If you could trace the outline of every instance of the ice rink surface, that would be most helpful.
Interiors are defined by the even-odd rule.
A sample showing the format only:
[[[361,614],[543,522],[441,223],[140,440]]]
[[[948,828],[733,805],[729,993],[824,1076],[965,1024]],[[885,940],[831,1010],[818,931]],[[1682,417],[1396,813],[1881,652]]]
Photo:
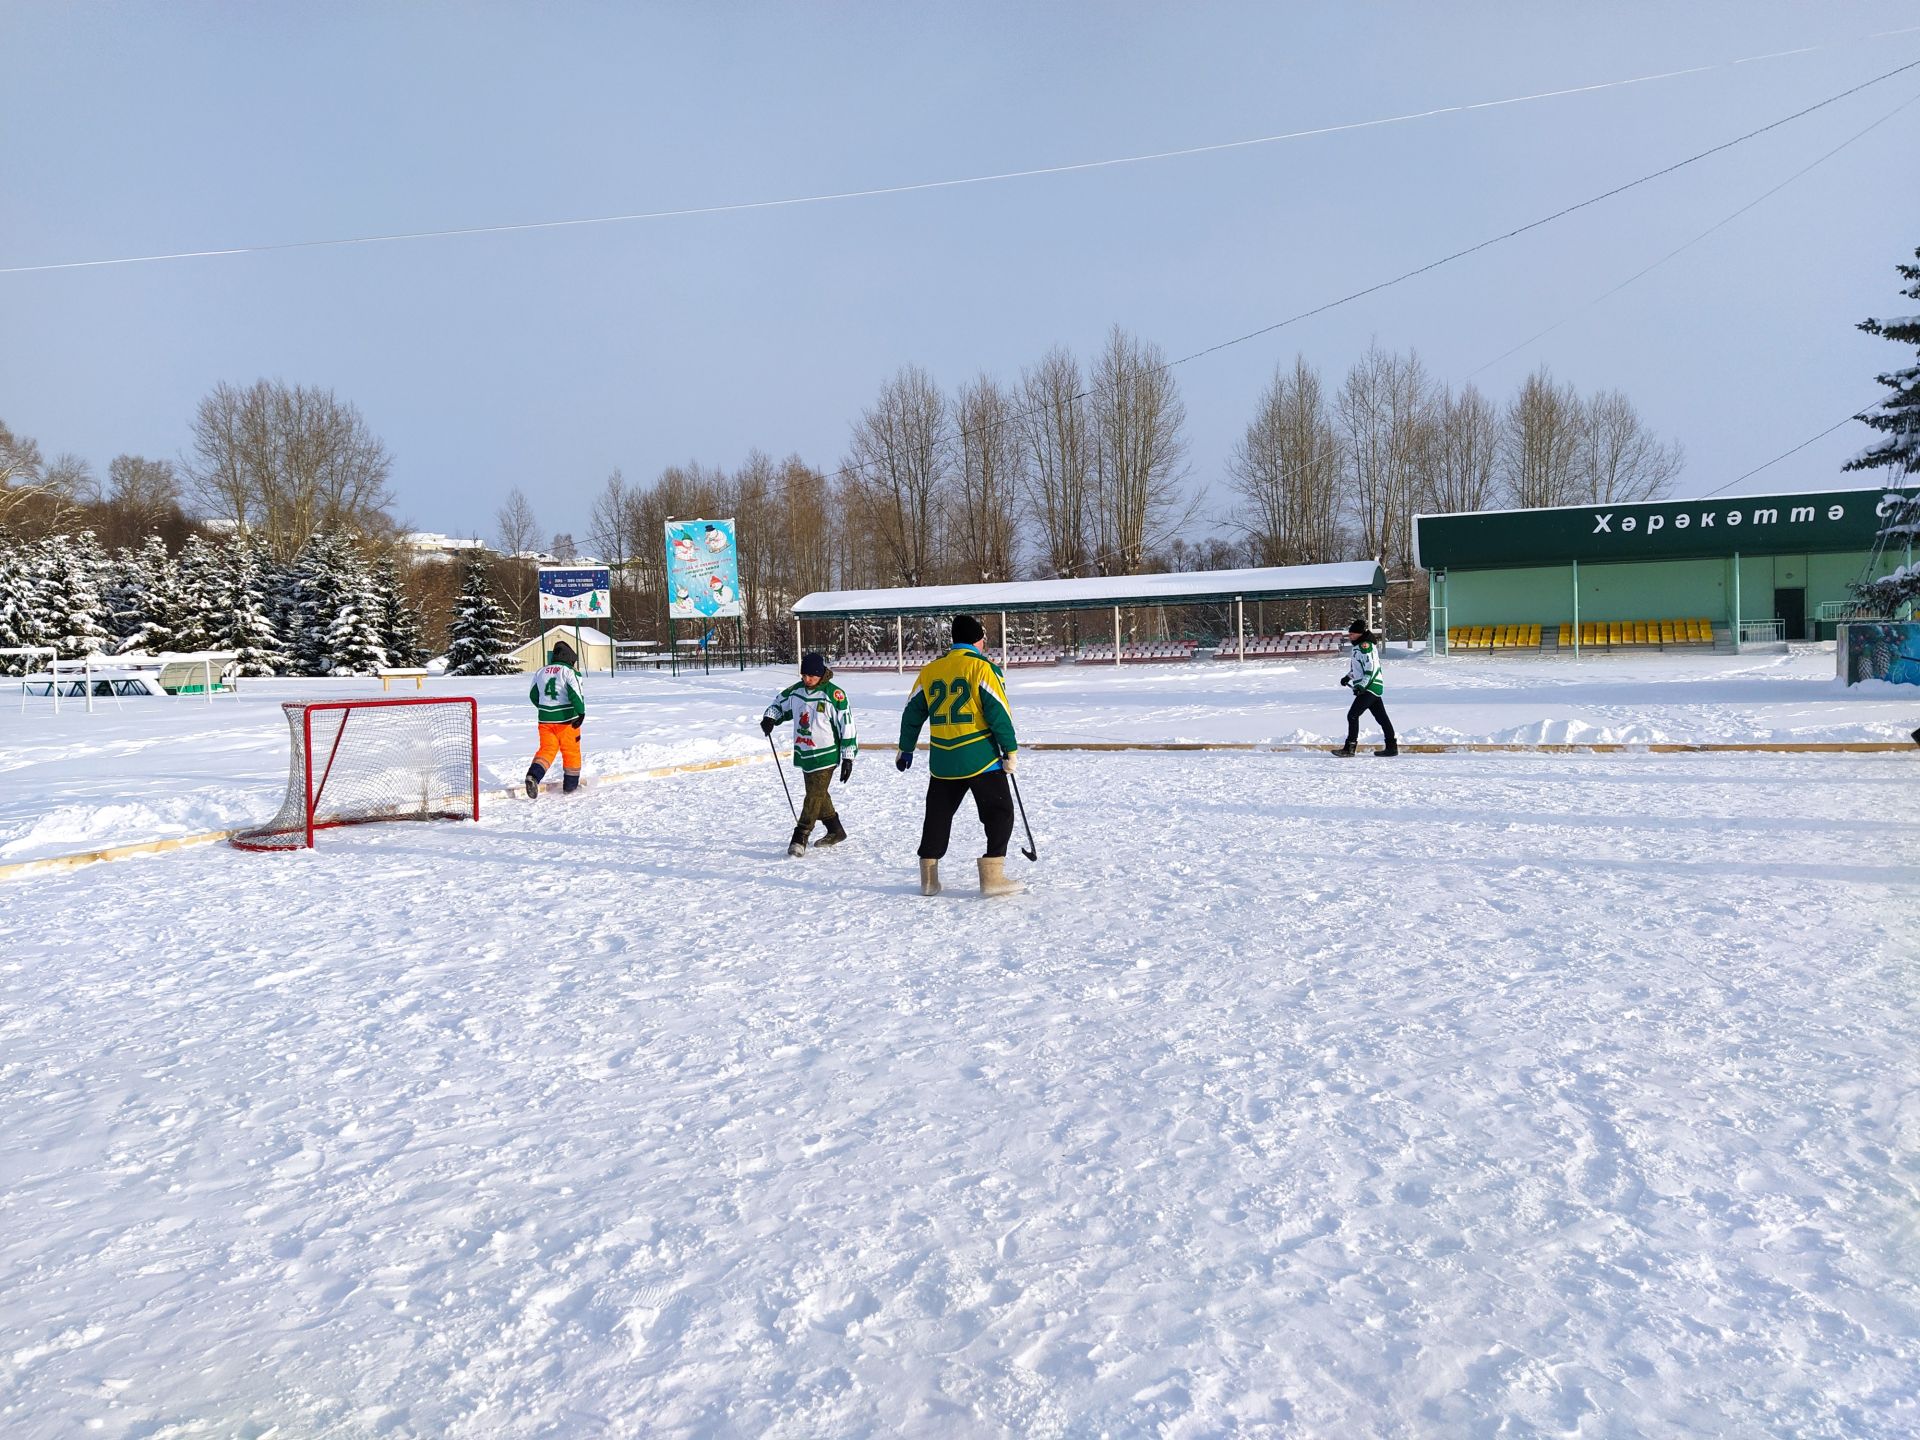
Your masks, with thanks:
[[[1340,762],[1310,754],[1029,755],[1020,775],[1042,863],[1010,862],[1031,893],[986,903],[970,893],[978,830],[963,810],[943,897],[914,894],[912,852],[924,780],[871,753],[842,798],[850,843],[789,861],[785,800],[766,765],[486,808],[481,824],[371,827],[292,856],[249,856],[218,846],[8,883],[0,893],[0,1434],[142,1437],[1711,1435],[1900,1438],[1920,1431],[1920,1098],[1912,1079],[1920,1027],[1920,767],[1912,756],[1454,755]],[[765,684],[713,701],[751,728]],[[892,726],[877,697],[863,713],[871,746]],[[1341,693],[1316,675],[1315,704],[1337,714]],[[1553,714],[1499,700],[1519,726]]]

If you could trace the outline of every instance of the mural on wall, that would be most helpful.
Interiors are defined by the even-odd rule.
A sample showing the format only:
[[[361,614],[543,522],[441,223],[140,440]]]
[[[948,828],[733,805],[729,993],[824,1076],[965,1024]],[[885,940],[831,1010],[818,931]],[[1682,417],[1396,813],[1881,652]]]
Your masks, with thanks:
[[[1920,685],[1920,622],[1850,622],[1843,627],[1844,642],[1840,649],[1843,679],[1848,686],[1869,679]]]

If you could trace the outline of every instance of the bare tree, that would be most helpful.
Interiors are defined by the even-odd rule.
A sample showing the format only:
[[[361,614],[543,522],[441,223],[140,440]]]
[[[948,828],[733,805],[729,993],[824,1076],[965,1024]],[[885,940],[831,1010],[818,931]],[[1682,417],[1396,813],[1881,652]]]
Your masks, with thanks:
[[[985,374],[960,389],[955,404],[959,458],[955,513],[949,532],[955,551],[956,570],[972,583],[1013,579],[1016,560],[1016,507],[1025,487],[1026,456],[1014,419],[1015,397]]]
[[[193,425],[193,456],[185,466],[190,489],[210,514],[261,534],[277,559],[289,560],[313,534],[323,531],[365,536],[391,529],[390,457],[355,407],[326,390],[262,380],[243,390],[223,383],[200,402]]]
[[[521,490],[516,487],[510,491],[506,501],[496,513],[496,535],[500,551],[505,556],[511,558],[520,556],[532,550],[539,531],[538,521],[529,502]]]
[[[1091,574],[1088,522],[1094,445],[1077,362],[1068,350],[1056,346],[1034,368],[1023,371],[1019,395],[1018,427],[1028,459],[1025,475],[1028,511],[1044,550],[1037,558],[1043,575],[1064,578]]]
[[[99,498],[98,487],[90,464],[83,457],[71,452],[63,452],[47,463],[42,474],[42,484],[70,502],[82,504],[95,503]]]
[[[849,495],[863,512],[895,583],[908,586],[934,581],[936,529],[950,480],[952,437],[946,400],[926,372],[915,366],[906,366],[884,385],[874,405],[865,411],[853,429]]]
[[[0,420],[0,523],[8,522],[42,501],[60,501],[59,494],[44,483],[44,462],[38,442],[30,437],[16,434]]]
[[[1250,537],[1256,564],[1275,565],[1324,562],[1338,558],[1340,500],[1343,452],[1326,405],[1320,377],[1301,354],[1290,373],[1277,368],[1252,421],[1227,461],[1229,484],[1248,504],[1240,523]]]
[[[631,554],[628,509],[629,491],[621,471],[617,466],[610,474],[601,492],[590,509],[588,536],[595,553],[617,572],[624,568]]]
[[[171,462],[122,453],[111,461],[108,470],[108,501],[135,524],[150,526],[156,524],[178,506],[181,497],[179,476]]]
[[[1493,404],[1471,382],[1456,395],[1449,388],[1437,399],[1423,491],[1418,503],[1430,512],[1445,513],[1481,510],[1493,505],[1497,493],[1499,420]]]
[[[1136,574],[1143,568],[1150,545],[1161,537],[1155,533],[1176,508],[1185,475],[1184,403],[1159,347],[1139,340],[1115,325],[1093,369],[1090,423],[1094,439],[1093,514],[1097,572],[1107,574]]]
[[[1503,416],[1499,446],[1501,485],[1508,503],[1518,509],[1578,504],[1581,495],[1580,456],[1586,409],[1572,385],[1556,385],[1545,365],[1526,378]]]
[[[1644,425],[1631,402],[1619,391],[1600,391],[1586,403],[1577,463],[1579,495],[1583,503],[1621,503],[1659,499],[1670,493],[1672,481],[1684,465],[1684,449],[1677,443],[1664,443]]]
[[[1404,575],[1412,566],[1411,519],[1420,490],[1423,462],[1429,450],[1434,401],[1433,387],[1417,354],[1389,354],[1375,345],[1350,370],[1334,407],[1344,438],[1350,478],[1350,502],[1364,555],[1375,557],[1389,570]]]

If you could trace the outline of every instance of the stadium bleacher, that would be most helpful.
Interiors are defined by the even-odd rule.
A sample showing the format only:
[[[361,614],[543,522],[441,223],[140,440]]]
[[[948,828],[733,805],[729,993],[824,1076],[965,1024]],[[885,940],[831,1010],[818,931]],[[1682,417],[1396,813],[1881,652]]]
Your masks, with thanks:
[[[1579,643],[1581,648],[1613,649],[1618,648],[1670,648],[1710,646],[1714,643],[1712,624],[1704,616],[1661,620],[1622,622],[1598,622],[1582,621],[1579,628]],[[1563,623],[1558,630],[1558,644],[1569,649],[1574,645],[1573,626]]]
[[[1175,663],[1192,661],[1197,643],[1191,640],[1166,640],[1149,642],[1126,642],[1120,648],[1120,663]],[[1114,663],[1115,651],[1112,642],[1092,642],[1081,646],[1077,657],[1080,663]]]
[[[1715,643],[1710,620],[1694,617],[1645,621],[1581,621],[1579,628],[1579,644],[1582,649],[1651,648],[1674,648],[1692,646],[1710,646]],[[1447,634],[1448,651],[1540,652],[1544,637],[1550,633],[1559,649],[1570,651],[1574,645],[1574,627],[1566,622],[1551,628],[1529,623],[1482,626],[1449,627]]]
[[[1248,637],[1245,646],[1245,656],[1247,660],[1338,654],[1344,645],[1345,631],[1292,631],[1279,635]],[[1216,660],[1234,661],[1240,659],[1240,649],[1236,639],[1229,637],[1220,642],[1214,656]]]

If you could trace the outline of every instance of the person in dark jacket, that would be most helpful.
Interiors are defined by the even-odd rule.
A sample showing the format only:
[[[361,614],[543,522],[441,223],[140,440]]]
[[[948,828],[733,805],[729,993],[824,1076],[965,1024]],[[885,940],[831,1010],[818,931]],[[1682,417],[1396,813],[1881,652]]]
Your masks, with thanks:
[[[1379,636],[1370,631],[1363,621],[1356,620],[1348,627],[1348,638],[1351,644],[1348,673],[1339,680],[1342,686],[1351,688],[1353,696],[1347,715],[1347,734],[1344,746],[1332,753],[1341,758],[1355,756],[1361,715],[1371,714],[1380,726],[1385,740],[1384,748],[1374,753],[1382,759],[1398,755],[1396,733],[1384,705],[1384,685]]]

